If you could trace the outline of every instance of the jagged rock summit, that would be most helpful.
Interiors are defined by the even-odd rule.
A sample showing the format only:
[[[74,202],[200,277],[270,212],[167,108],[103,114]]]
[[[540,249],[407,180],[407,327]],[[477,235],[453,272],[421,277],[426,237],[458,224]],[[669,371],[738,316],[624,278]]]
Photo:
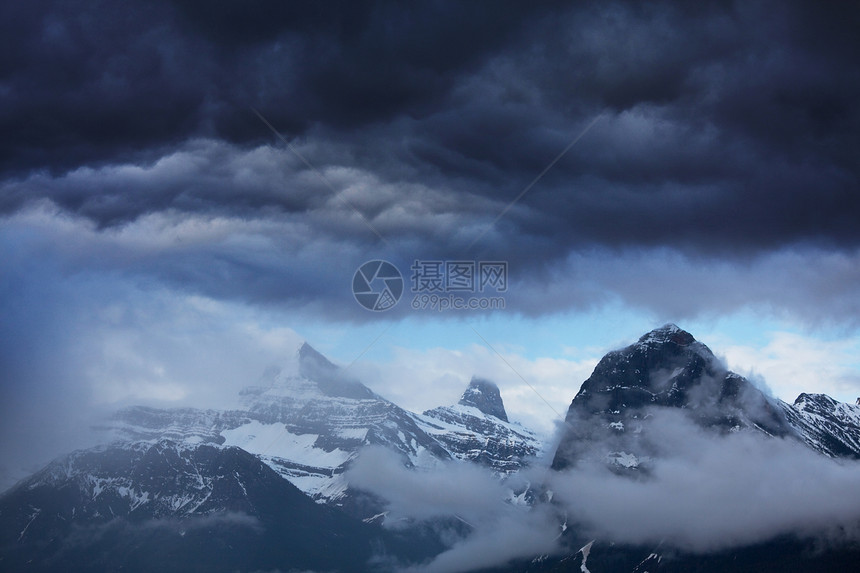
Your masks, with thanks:
[[[814,449],[831,457],[842,457],[860,459],[860,404],[841,403],[824,394],[801,393],[793,404],[780,402],[787,419],[806,443]]]
[[[379,398],[371,390],[358,381],[350,379],[344,375],[339,368],[306,342],[297,351],[299,373],[303,378],[314,381],[321,392],[326,396],[334,398],[346,398],[358,400]]]
[[[498,474],[513,473],[528,464],[527,460],[539,454],[543,447],[542,439],[516,422],[509,422],[497,384],[474,376],[456,405],[435,408],[415,417],[421,428],[441,443],[453,458],[472,461],[491,468]]]
[[[498,386],[494,383],[490,381],[476,377],[473,377],[458,403],[460,405],[473,407],[488,415],[493,416],[505,422],[509,422]]]
[[[316,500],[339,504],[344,502],[348,485],[342,474],[365,445],[383,446],[401,454],[407,466],[418,466],[452,458],[450,454],[433,438],[419,428],[411,413],[377,395],[309,345],[303,342],[283,367],[268,370],[255,385],[245,387],[240,393],[241,408],[234,410],[218,411],[187,408],[166,410],[137,407],[127,408],[117,413],[109,429],[121,441],[175,439],[190,443],[209,443],[239,447],[257,456],[279,474]]]
[[[699,426],[721,432],[755,429],[770,435],[783,436],[794,433],[777,401],[769,398],[745,378],[729,371],[707,346],[695,339],[693,335],[673,324],[667,324],[644,335],[635,343],[622,349],[610,352],[600,361],[574,398],[566,416],[567,429],[555,456],[552,467],[561,469],[575,463],[578,459],[599,457],[613,465],[633,470],[652,456],[656,447],[643,431],[654,408],[670,408],[682,411]]]
[[[657,345],[667,343],[672,343],[681,346],[688,346],[697,342],[693,335],[674,324],[669,323],[661,327],[653,330],[640,337],[638,344],[653,344]]]
[[[722,402],[734,402],[745,399],[749,390],[756,390],[746,379],[727,370],[707,346],[698,341],[689,333],[671,323],[644,335],[634,344],[620,350],[610,352],[599,362],[589,379],[584,382],[570,407],[591,413],[610,412],[653,405],[691,408],[703,411]]]

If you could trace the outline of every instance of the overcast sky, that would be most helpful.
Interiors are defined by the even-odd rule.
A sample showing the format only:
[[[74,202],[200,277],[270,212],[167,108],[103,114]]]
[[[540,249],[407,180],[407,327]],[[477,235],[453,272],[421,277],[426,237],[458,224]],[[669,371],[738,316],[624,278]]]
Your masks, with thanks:
[[[40,2],[4,2],[0,9],[0,457],[6,471],[35,451],[62,451],[91,413],[130,403],[218,405],[293,351],[300,338],[355,372],[374,390],[416,411],[454,401],[474,373],[498,381],[512,418],[549,430],[602,354],[666,322],[676,322],[785,401],[802,391],[825,392],[845,401],[860,395],[860,81],[860,9],[842,3],[753,2],[641,3],[636,2],[394,3]],[[507,261],[505,310],[436,311],[411,309],[410,266],[415,261]],[[404,274],[406,291],[395,308],[371,313],[357,303],[350,288],[356,268],[373,258],[390,261]]]

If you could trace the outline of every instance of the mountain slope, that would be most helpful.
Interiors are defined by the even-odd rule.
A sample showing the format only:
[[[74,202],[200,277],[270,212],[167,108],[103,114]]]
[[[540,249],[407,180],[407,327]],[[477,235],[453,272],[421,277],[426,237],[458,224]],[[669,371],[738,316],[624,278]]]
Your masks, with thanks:
[[[343,473],[360,448],[369,445],[383,446],[401,454],[406,466],[424,466],[450,459],[450,454],[432,437],[419,427],[411,413],[375,394],[360,382],[351,379],[305,342],[297,351],[294,359],[282,369],[270,371],[257,385],[244,388],[240,395],[241,409],[225,411],[185,409],[163,410],[139,407],[125,409],[116,415],[108,428],[114,438],[125,441],[175,439],[190,443],[211,443],[237,446],[259,457],[273,469],[313,498],[321,501],[342,503],[348,484],[342,478]]]
[[[342,475],[363,446],[376,445],[398,452],[407,467],[432,467],[440,462],[455,459],[473,462],[492,468],[499,475],[514,473],[543,450],[542,439],[521,425],[509,421],[497,385],[474,377],[456,405],[436,408],[419,415],[407,411],[377,395],[361,383],[346,376],[343,371],[305,343],[297,351],[294,359],[283,368],[270,370],[258,384],[244,388],[240,394],[241,404],[238,409],[222,411],[185,408],[168,410],[140,407],[127,408],[116,415],[107,428],[115,440],[128,441],[171,439],[188,444],[201,443],[236,446],[256,455],[278,473],[316,500],[337,505],[349,504],[350,486]]]
[[[842,457],[860,459],[860,404],[848,404],[839,402],[823,394],[810,394],[802,393],[791,405],[781,402],[780,404],[788,421],[806,443],[812,448],[831,457]]]
[[[731,482],[725,478],[758,461],[732,457],[762,450],[728,447],[724,444],[760,444],[764,449],[771,438],[784,438],[830,457],[860,458],[860,405],[843,404],[825,395],[803,394],[791,405],[767,396],[743,377],[728,371],[705,345],[675,325],[668,325],[643,335],[634,345],[606,354],[572,400],[552,468],[571,472],[557,475],[562,480],[588,474],[620,488],[600,490],[591,499],[606,497],[605,513],[619,515],[621,520],[602,533],[625,530],[624,517],[635,513],[613,495],[639,491],[643,506],[653,505],[653,519],[631,521],[631,527],[644,530],[670,519],[674,512],[695,505],[696,493],[682,501],[684,481],[671,479],[674,473],[688,471],[702,460],[697,455],[712,445],[719,454],[717,466],[700,476],[701,495],[708,496],[705,483],[714,478],[712,494]],[[812,527],[805,520],[789,535],[772,528],[773,537],[743,538],[752,532],[741,529],[730,547],[709,551],[680,549],[667,534],[657,546],[626,545],[617,539],[595,539],[588,525],[577,524],[576,505],[566,505],[562,492],[549,493],[553,504],[560,509],[566,528],[560,539],[568,546],[568,554],[524,560],[500,571],[600,571],[616,573],[694,571],[821,571],[854,570],[860,553],[856,542],[857,516]],[[753,500],[737,513],[739,526],[747,519],[784,526],[778,507]],[[796,507],[808,503],[815,507],[818,494],[799,489],[795,498],[786,497],[785,502]],[[692,516],[707,525],[710,514],[726,510],[716,501]],[[788,443],[789,464],[816,457],[793,457],[803,449]],[[728,500],[748,491],[747,482],[734,484],[739,490],[725,492]],[[765,440],[736,440],[726,435],[738,432]],[[598,464],[605,464],[616,476],[603,473]],[[750,485],[768,491],[767,482]],[[787,470],[802,474],[804,468],[794,467]],[[679,505],[671,507],[677,493]],[[848,468],[840,462],[835,468]]]
[[[634,344],[620,350],[608,353],[598,364],[572,401],[566,417],[566,429],[551,466],[558,470],[575,464],[579,459],[600,457],[622,471],[646,465],[649,458],[656,454],[656,444],[650,443],[648,433],[644,431],[651,407],[682,409],[701,426],[724,432],[751,429],[775,436],[793,435],[794,431],[777,402],[769,398],[743,377],[728,371],[707,347],[687,332],[671,324],[645,334]],[[594,444],[600,444],[599,452],[593,450]]]
[[[231,410],[129,408],[120,413],[109,427],[118,444],[73,453],[60,459],[0,496],[0,570],[254,571],[265,570],[367,571],[403,563],[423,563],[472,533],[474,527],[457,516],[421,523],[404,520],[398,534],[373,525],[384,521],[383,500],[349,489],[344,474],[361,447],[374,443],[399,453],[404,466],[438,468],[442,477],[451,468],[439,461],[456,460],[484,465],[505,480],[545,447],[537,436],[509,420],[499,390],[492,382],[473,378],[457,404],[413,414],[374,394],[305,344],[286,368],[270,371],[258,385],[243,390],[241,407]],[[842,404],[824,395],[803,394],[791,405],[769,398],[742,377],[727,371],[706,346],[672,324],[643,335],[634,345],[605,355],[571,402],[566,429],[553,459],[554,469],[571,469],[584,460],[598,461],[635,480],[611,476],[625,483],[644,483],[655,476],[651,464],[664,447],[653,434],[655,412],[670,412],[694,420],[706,438],[739,431],[795,439],[828,456],[859,457],[860,406]],[[559,512],[560,539],[570,545],[567,555],[522,560],[506,571],[602,571],[767,570],[766,564],[796,571],[856,563],[856,550],[839,548],[814,554],[807,540],[777,539],[711,555],[690,555],[669,547],[654,554],[654,547],[626,546],[590,536],[580,529],[575,512]],[[538,511],[562,507],[563,491],[531,490],[531,483],[508,499],[538,504],[551,500]],[[332,506],[338,505],[366,521],[352,519]],[[367,560],[385,557],[370,567]]]
[[[238,448],[204,445],[190,446],[164,440],[154,443],[131,443],[75,452],[58,460],[0,497],[0,561],[4,570],[26,569],[41,571],[94,571],[113,570],[136,571],[214,571],[308,568],[320,570],[361,570],[372,554],[372,546],[383,543],[378,531],[314,502],[254,456]]]
[[[522,468],[528,460],[539,454],[543,448],[542,442],[537,435],[518,424],[509,422],[498,387],[492,382],[474,377],[457,404],[425,411],[422,416],[415,416],[422,429],[441,443],[452,456],[457,459],[472,461],[488,467],[500,474],[509,474]]]

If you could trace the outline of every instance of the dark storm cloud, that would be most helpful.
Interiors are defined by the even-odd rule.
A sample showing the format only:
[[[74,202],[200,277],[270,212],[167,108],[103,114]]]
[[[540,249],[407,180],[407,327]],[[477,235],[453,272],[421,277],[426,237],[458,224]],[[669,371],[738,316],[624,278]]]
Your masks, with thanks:
[[[607,303],[622,301],[628,306],[653,313],[655,317],[713,318],[755,308],[781,316],[789,315],[807,326],[818,327],[836,321],[850,328],[860,326],[860,302],[856,295],[860,279],[860,250],[841,252],[815,248],[790,248],[773,251],[742,262],[686,256],[674,250],[662,248],[621,250],[596,249],[571,254],[564,265],[541,271],[517,273],[523,284],[517,284],[508,295],[509,308],[515,308],[528,314],[550,314],[561,308],[589,309]]]
[[[58,173],[81,164],[153,162],[191,136],[207,136],[253,145],[273,139],[248,108],[255,106],[290,137],[305,133],[337,151],[323,151],[311,158],[322,166],[359,164],[389,182],[445,183],[455,194],[469,191],[494,197],[503,206],[592,118],[603,112],[606,120],[523,201],[538,213],[531,219],[512,210],[510,231],[560,243],[675,244],[704,248],[768,247],[783,241],[816,240],[856,244],[858,119],[855,104],[860,88],[855,60],[857,11],[779,3],[710,3],[690,9],[671,4],[586,3],[560,8],[531,3],[528,8],[436,4],[410,9],[387,3],[213,5],[164,3],[99,6],[48,3],[6,6],[3,71],[3,167],[8,175],[45,167]],[[126,217],[164,208],[164,189],[155,188],[144,207],[132,196]],[[81,210],[103,225],[123,219],[122,214]],[[76,212],[88,199],[73,196],[61,204]],[[211,200],[231,210],[234,198],[215,196]],[[7,212],[24,201],[21,196],[3,201]]]
[[[4,5],[3,111],[0,120],[4,133],[2,169],[13,172],[42,167],[62,170],[83,163],[97,163],[130,157],[140,161],[152,156],[152,150],[192,136],[218,136],[237,142],[257,142],[270,139],[247,107],[256,106],[288,133],[299,133],[316,122],[341,128],[381,120],[431,104],[452,84],[457,74],[474,66],[488,50],[498,49],[521,26],[535,7],[488,9],[490,4],[432,5],[409,9],[395,3],[342,2],[314,3],[255,2],[243,4],[163,1],[153,3],[101,4],[66,2],[40,2]]]
[[[183,235],[151,257],[138,258],[136,270],[212,296],[257,301],[319,301],[340,293],[335,270],[352,269],[371,256],[387,256],[405,269],[413,259],[474,258],[509,260],[518,277],[541,282],[589,269],[589,259],[681,258],[684,266],[749,265],[805,252],[801,265],[835,249],[853,261],[860,239],[860,183],[858,175],[860,75],[856,64],[858,15],[857,9],[770,2],[528,4],[430,4],[407,8],[395,3],[267,4],[160,3],[108,5],[35,3],[4,6],[0,123],[3,127],[0,212],[12,214],[41,199],[93,223],[105,242],[144,229],[168,235],[181,226],[228,227],[233,238]],[[550,312],[562,305],[587,306],[612,294],[665,313],[701,303],[681,297],[666,302],[651,288],[635,288],[614,263],[589,277],[596,293],[521,304],[527,312]],[[493,220],[565,147],[599,116],[592,128],[500,221]],[[256,107],[320,173],[288,150],[251,111]],[[107,268],[129,254],[126,243],[110,258],[84,262]],[[800,309],[816,285],[811,277],[797,296]],[[841,272],[840,293],[857,286],[849,273]],[[743,275],[723,290],[742,296]],[[282,248],[270,257],[252,245]]]

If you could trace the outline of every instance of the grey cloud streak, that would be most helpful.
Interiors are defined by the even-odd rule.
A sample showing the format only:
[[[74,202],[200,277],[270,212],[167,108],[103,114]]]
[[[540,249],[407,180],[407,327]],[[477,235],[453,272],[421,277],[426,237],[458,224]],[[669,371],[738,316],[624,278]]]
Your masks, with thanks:
[[[433,469],[407,470],[397,455],[378,449],[365,449],[347,476],[352,486],[372,492],[388,502],[388,526],[395,527],[403,520],[427,520],[456,516],[471,524],[467,533],[433,561],[414,570],[450,572],[501,565],[509,561],[565,551],[559,541],[563,524],[572,531],[574,543],[590,539],[631,546],[660,547],[663,553],[681,552],[703,554],[756,545],[786,536],[813,541],[820,546],[841,546],[860,542],[860,502],[852,494],[860,477],[858,461],[835,460],[819,455],[793,439],[770,438],[751,430],[724,435],[706,431],[689,420],[683,411],[653,409],[647,426],[649,438],[660,452],[649,463],[649,472],[634,477],[611,472],[601,462],[581,462],[573,468],[558,472],[537,465],[525,471],[516,484],[501,484],[487,469],[465,464],[441,464]],[[509,488],[527,484],[539,491],[544,487],[552,492],[552,505],[543,502],[531,507],[516,507],[505,502]],[[590,444],[598,460],[606,454],[609,441]]]
[[[452,546],[425,565],[408,567],[404,571],[450,573],[501,565],[513,559],[558,551],[557,539],[561,529],[552,512],[543,506],[535,509],[511,505],[503,501],[508,495],[507,485],[502,483],[484,467],[465,463],[442,463],[431,469],[410,470],[404,467],[399,456],[382,448],[368,447],[363,450],[347,475],[350,485],[373,493],[388,502],[387,526],[395,528],[404,523],[454,517],[468,524],[468,532],[464,537],[453,536]]]
[[[630,544],[664,544],[684,550],[703,553],[764,542],[782,535],[793,535],[803,538],[819,538],[828,543],[856,542],[860,537],[860,503],[851,493],[860,479],[860,465],[855,461],[837,461],[820,455],[791,439],[767,438],[757,433],[743,432],[720,437],[702,430],[677,412],[654,412],[649,437],[663,448],[662,456],[654,460],[650,475],[636,480],[614,474],[603,467],[586,464],[558,474],[551,474],[549,484],[573,521],[590,535]]]
[[[373,234],[349,208],[329,197],[314,211],[249,218],[237,213],[185,215],[173,209],[145,216],[120,226],[101,231],[84,218],[69,216],[48,205],[23,211],[6,221],[5,239],[16,245],[10,252],[48,258],[53,264],[32,275],[24,257],[6,259],[7,273],[20,283],[61,282],[66,271],[91,273],[133,282],[155,280],[166,287],[228,301],[318,313],[330,319],[353,321],[402,318],[412,312],[407,301],[381,317],[367,314],[354,301],[348,285],[355,268],[371,257],[392,260],[408,281],[413,259],[462,258],[463,250],[438,244],[450,235],[468,238],[481,227],[469,227],[469,219],[453,213],[428,213],[418,201],[381,216],[374,222],[385,235],[409,219],[416,222],[402,242],[384,249],[373,246]],[[583,310],[618,301],[654,315],[681,318],[712,317],[753,308],[793,317],[812,327],[835,323],[855,328],[860,312],[855,294],[860,280],[860,253],[799,246],[732,260],[685,254],[669,248],[585,249],[574,251],[554,262],[535,256],[543,244],[525,239],[514,241],[498,236],[497,251],[476,250],[473,258],[508,260],[511,284],[506,296],[506,310],[536,317],[570,309]],[[374,179],[362,174],[367,179],[347,193],[353,203],[362,201]],[[434,196],[437,192],[416,186],[415,196]]]

